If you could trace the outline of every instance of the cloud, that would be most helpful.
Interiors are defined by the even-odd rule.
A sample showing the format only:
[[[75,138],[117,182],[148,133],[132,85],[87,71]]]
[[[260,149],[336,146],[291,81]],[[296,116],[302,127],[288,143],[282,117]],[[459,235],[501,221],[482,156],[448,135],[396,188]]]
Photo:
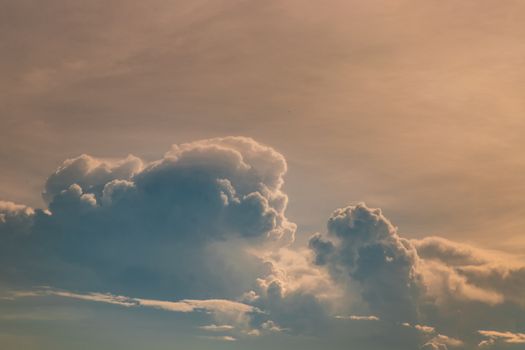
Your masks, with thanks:
[[[507,331],[504,332],[491,330],[479,330],[478,333],[488,339],[486,339],[479,343],[479,348],[487,348],[497,344],[525,344],[525,333],[515,333]]]
[[[446,345],[438,344],[431,342],[427,342],[429,343],[425,343],[421,348],[421,349],[426,350],[447,350],[447,349]]]
[[[261,324],[261,329],[264,330],[271,332],[281,332],[285,330],[282,328],[273,321],[271,320],[267,320],[269,321],[266,321]]]
[[[205,338],[213,340],[217,340],[231,342],[238,340],[234,337],[230,336],[206,336],[203,338]]]
[[[434,293],[440,302],[444,302],[443,298],[459,298],[484,302],[493,305],[502,303],[506,301],[518,304],[525,305],[522,292],[525,287],[525,262],[521,259],[510,254],[485,250],[437,237],[427,237],[419,240],[410,240],[416,247],[419,255],[423,260],[423,268],[426,272],[426,281],[432,286],[429,290],[440,293]]]
[[[133,176],[141,171],[143,167],[143,163],[141,159],[131,155],[121,160],[110,160],[98,159],[85,154],[78,157],[64,161],[62,165],[47,179],[43,193],[44,199],[49,203],[63,191],[68,189],[72,185],[77,185],[91,193],[100,191],[104,185],[110,183],[115,180],[130,180]]]
[[[207,325],[199,327],[201,329],[207,331],[216,332],[232,331],[235,327],[230,325],[222,325],[210,324],[212,325]]]
[[[430,326],[420,325],[416,324],[415,326],[414,324],[414,328],[423,333],[427,334],[431,334],[435,332],[435,328]]]
[[[436,331],[436,328],[431,326],[418,324],[412,325],[404,321],[401,326],[413,329],[417,331],[422,339],[423,343],[420,349],[425,349],[432,350],[436,349],[441,350],[447,350],[451,347],[460,347],[464,345],[463,341],[446,335],[440,334]]]
[[[459,300],[465,301],[480,302],[490,305],[495,305],[500,304],[504,301],[504,297],[499,293],[491,288],[482,288],[474,284],[470,283],[466,277],[453,268],[444,264],[423,261],[421,267],[422,272],[425,276],[425,280],[429,288],[429,295],[435,298],[437,304],[445,304]]]
[[[49,207],[38,209],[0,200],[0,278],[4,288],[20,290],[2,297],[5,302],[25,297],[51,296],[117,305],[128,308],[149,308],[180,313],[202,312],[211,316],[207,324],[191,328],[215,333],[214,339],[254,337],[272,334],[305,334],[344,340],[356,338],[387,343],[393,348],[447,349],[478,344],[477,329],[505,328],[524,319],[523,291],[525,287],[525,265],[519,257],[482,249],[436,237],[409,240],[401,235],[380,209],[370,208],[362,203],[335,210],[328,220],[326,233],[312,234],[306,245],[304,237],[295,242],[296,226],[285,215],[288,198],[283,190],[286,161],[277,151],[248,138],[226,137],[175,145],[161,158],[147,162],[131,155],[121,159],[102,159],[84,155],[65,161],[47,180],[43,194]],[[483,346],[519,339],[481,332]],[[54,288],[32,290],[34,285],[50,285]],[[95,289],[112,293],[92,293]],[[400,340],[396,345],[390,344],[392,339]]]
[[[424,286],[421,276],[418,271],[418,258],[416,250],[409,241],[399,236],[396,229],[383,215],[379,209],[370,209],[363,203],[336,210],[328,221],[328,236],[314,235],[310,240],[309,245],[315,254],[315,264],[322,266],[326,266],[335,280],[344,281],[349,278],[359,283],[363,299],[367,301],[372,311],[381,317],[408,320],[417,319],[417,312],[418,300],[424,291]]]
[[[0,203],[0,232],[8,232],[0,237],[1,269],[17,269],[3,273],[18,284],[22,279],[28,285],[43,284],[70,289],[108,289],[120,292],[163,297],[174,294],[181,297],[209,297],[210,291],[219,296],[237,297],[237,288],[248,289],[262,269],[259,259],[246,251],[250,246],[264,244],[286,245],[294,240],[295,226],[284,215],[288,197],[282,192],[283,178],[287,167],[283,156],[271,148],[244,137],[226,137],[175,145],[160,159],[147,163],[132,155],[120,160],[100,159],[85,155],[65,161],[47,180],[43,194],[48,204],[48,210],[33,209],[8,202]]]
[[[24,205],[15,204],[15,203],[7,201],[0,201],[0,234],[4,235],[25,234],[29,233],[33,224],[33,220],[35,213],[33,209]]]
[[[334,317],[337,319],[346,320],[366,321],[378,321],[381,320],[377,317],[372,315],[370,316],[357,316],[359,315],[342,316],[339,315]]]
[[[473,343],[476,339],[471,335],[480,319],[503,325],[508,324],[509,308],[522,310],[525,281],[521,275],[525,265],[519,257],[481,249],[436,237],[429,237],[417,240],[408,240],[400,236],[395,228],[379,209],[370,209],[363,203],[336,210],[328,221],[328,234],[316,234],[311,237],[309,246],[313,253],[312,262],[329,272],[330,279],[344,292],[344,299],[353,299],[350,308],[356,310],[368,310],[388,322],[394,321],[416,330],[419,335],[412,335],[414,344],[430,349],[445,349],[464,346],[467,342]],[[359,300],[353,298],[352,291],[359,293],[365,306],[360,306]],[[518,323],[525,313],[519,310],[514,318]],[[430,321],[436,327],[424,325]],[[457,322],[458,316],[463,321]],[[441,331],[451,335],[443,335]],[[393,339],[395,334],[389,334]]]
[[[99,293],[95,292],[89,293],[77,293],[61,290],[57,290],[49,288],[35,291],[18,291],[8,294],[8,298],[14,299],[32,297],[39,297],[52,296],[112,304],[127,307],[149,307],[168,311],[186,313],[198,311],[203,311],[226,314],[260,312],[258,309],[252,306],[234,301],[221,299],[195,300],[166,301],[149,299],[135,298],[107,293]]]
[[[443,344],[448,346],[451,347],[460,347],[464,345],[464,342],[461,340],[444,335],[438,333],[435,337],[430,340],[431,343]]]
[[[186,299],[188,300],[171,301],[135,298],[107,293],[78,293],[67,291],[48,288],[38,290],[32,291],[17,291],[8,293],[7,296],[12,300],[23,298],[48,297],[54,297],[67,298],[122,306],[128,308],[134,308],[139,307],[156,309],[171,312],[181,313],[204,312],[212,315],[215,320],[232,324],[233,325],[225,324],[219,326],[214,324],[200,328],[207,331],[230,331],[237,328],[245,330],[251,326],[251,314],[263,313],[259,309],[253,306],[234,301],[222,299],[194,300]]]
[[[440,349],[447,350],[451,347],[462,347],[465,343],[461,340],[444,335],[440,334],[436,334],[423,345],[423,349]]]

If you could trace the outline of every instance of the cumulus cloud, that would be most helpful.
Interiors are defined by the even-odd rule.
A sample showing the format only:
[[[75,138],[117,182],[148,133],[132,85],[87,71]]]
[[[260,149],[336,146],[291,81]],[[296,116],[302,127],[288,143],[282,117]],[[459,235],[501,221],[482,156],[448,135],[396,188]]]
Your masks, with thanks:
[[[346,320],[367,321],[379,321],[380,319],[376,316],[370,315],[372,316],[364,316],[356,315],[342,316],[338,315],[334,317],[337,319]]]
[[[0,201],[0,233],[4,236],[25,234],[29,233],[32,225],[35,212],[32,208],[7,201]]]
[[[461,340],[444,335],[440,334],[434,334],[432,338],[425,343],[422,348],[425,349],[438,349],[447,350],[452,347],[462,347],[465,343]]]
[[[352,326],[361,338],[383,336],[390,339],[405,339],[392,348],[446,349],[479,345],[473,334],[484,327],[478,320],[491,320],[486,329],[501,325],[501,329],[509,329],[508,324],[524,320],[525,263],[518,257],[485,250],[435,237],[410,240],[402,236],[381,211],[360,203],[335,210],[328,220],[326,233],[312,235],[307,244],[294,241],[296,226],[285,215],[288,199],[282,188],[287,167],[284,157],[273,149],[244,137],[225,137],[175,145],[159,159],[147,162],[131,155],[121,159],[101,159],[85,155],[65,161],[47,180],[43,193],[48,208],[36,209],[0,200],[0,278],[6,288],[15,287],[23,291],[3,296],[5,300],[12,298],[52,296],[132,307],[152,308],[179,313],[202,312],[213,316],[206,325],[194,326],[204,332],[214,332],[213,339],[230,340],[282,333],[332,334],[346,340]],[[479,346],[517,343],[522,333],[479,331],[484,338]],[[54,288],[31,291],[33,285],[50,285]],[[111,294],[88,292],[94,290],[110,290]],[[516,310],[509,321],[509,309]],[[135,298],[122,295],[142,295]]]
[[[372,311],[386,318],[396,318],[406,320],[412,320],[417,319],[418,309],[418,300],[424,291],[424,287],[421,276],[418,272],[418,257],[414,246],[407,240],[399,236],[396,229],[383,215],[379,209],[370,209],[363,203],[336,210],[328,220],[328,236],[316,235],[310,239],[309,245],[315,254],[315,264],[322,266],[326,266],[335,280],[343,281],[350,279],[359,282],[362,296],[368,303]]]
[[[284,245],[293,241],[296,226],[284,216],[288,197],[281,191],[287,164],[281,154],[248,138],[228,137],[175,145],[160,159],[147,163],[133,156],[120,160],[99,159],[86,155],[65,161],[47,180],[43,194],[48,204],[48,211],[36,210],[8,202],[0,202],[0,232],[6,232],[0,238],[2,268],[17,268],[11,274],[14,279],[24,276],[28,283],[49,284],[70,289],[107,289],[154,296],[161,290],[184,297],[193,296],[207,297],[212,289],[216,295],[232,297],[235,289],[250,286],[261,268],[257,258],[246,252],[250,245],[272,242]],[[223,249],[227,240],[230,249]]]
[[[467,245],[454,242],[441,237],[432,236],[417,240],[410,240],[415,246],[420,257],[429,260],[438,260],[454,266],[479,265],[487,263],[490,258],[480,250]]]
[[[462,340],[442,334],[438,333],[435,327],[430,326],[426,325],[422,325],[418,324],[412,325],[410,323],[404,322],[401,326],[413,329],[419,333],[422,342],[421,349],[426,349],[431,350],[435,349],[442,350],[447,350],[451,347],[461,347],[465,344]]]
[[[525,265],[518,257],[476,248],[437,237],[429,237],[417,240],[408,240],[399,235],[396,229],[379,209],[370,209],[363,203],[336,210],[329,219],[326,234],[316,234],[309,240],[309,246],[313,253],[312,262],[329,272],[331,280],[348,296],[348,290],[357,290],[368,309],[385,321],[396,321],[418,332],[421,346],[426,349],[446,349],[465,346],[465,341],[457,336],[468,338],[470,343],[474,341],[473,333],[478,322],[472,315],[476,314],[480,319],[503,324],[507,323],[509,303],[519,308],[523,305],[525,284],[521,274]],[[436,327],[424,325],[424,321],[430,321],[446,331],[451,332],[456,336],[449,336],[436,331]],[[518,312],[518,319],[523,316],[523,312]],[[360,304],[354,301],[354,306]]]
[[[420,325],[416,324],[415,326],[414,324],[414,328],[423,333],[427,334],[431,334],[435,332],[435,328],[430,326]]]
[[[89,193],[100,193],[103,189],[105,184],[110,183],[115,180],[130,180],[134,175],[142,170],[143,166],[142,160],[134,156],[130,155],[124,159],[120,160],[108,160],[100,159],[84,154],[78,157],[64,161],[62,165],[47,179],[43,193],[43,197],[48,203],[53,201],[62,191],[67,190],[70,186],[75,184],[79,186]]]

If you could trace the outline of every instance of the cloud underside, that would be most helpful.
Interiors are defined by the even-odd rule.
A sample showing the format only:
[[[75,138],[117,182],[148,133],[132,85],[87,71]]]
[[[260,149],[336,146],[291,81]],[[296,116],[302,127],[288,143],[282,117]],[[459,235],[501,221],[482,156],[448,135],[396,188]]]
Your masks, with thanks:
[[[436,237],[411,240],[403,237],[379,209],[370,208],[362,203],[338,209],[329,218],[326,232],[312,235],[306,246],[295,243],[296,225],[288,220],[285,214],[288,199],[283,188],[287,165],[284,157],[272,148],[243,137],[226,137],[175,145],[160,159],[148,163],[132,155],[120,160],[106,160],[84,155],[65,161],[46,181],[43,196],[49,207],[43,210],[0,200],[0,276],[7,289],[25,291],[14,299],[26,296],[50,296],[114,304],[127,307],[144,307],[184,313],[202,311],[212,314],[211,323],[197,326],[208,337],[226,341],[275,333],[322,335],[328,329],[342,339],[352,336],[346,330],[366,323],[371,338],[375,329],[382,329],[393,342],[393,348],[412,346],[428,349],[510,346],[523,343],[523,329],[507,329],[525,319],[525,265],[519,257],[480,249]],[[487,327],[502,326],[503,331],[480,331],[479,319],[487,319]],[[50,285],[54,288],[34,290],[34,285]],[[508,309],[519,310],[513,312],[514,322],[508,316]],[[96,293],[92,290],[109,291],[114,294]],[[141,295],[135,299],[118,295]]]

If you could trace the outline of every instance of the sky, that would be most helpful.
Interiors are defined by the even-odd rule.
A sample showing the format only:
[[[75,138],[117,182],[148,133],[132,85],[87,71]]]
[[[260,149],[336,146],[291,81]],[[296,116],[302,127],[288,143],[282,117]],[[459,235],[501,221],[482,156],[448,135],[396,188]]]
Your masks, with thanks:
[[[0,0],[0,335],[0,347],[12,349],[317,349],[525,349],[525,186],[521,177],[525,170],[525,3],[518,1],[473,0],[267,1],[232,0],[68,1]]]

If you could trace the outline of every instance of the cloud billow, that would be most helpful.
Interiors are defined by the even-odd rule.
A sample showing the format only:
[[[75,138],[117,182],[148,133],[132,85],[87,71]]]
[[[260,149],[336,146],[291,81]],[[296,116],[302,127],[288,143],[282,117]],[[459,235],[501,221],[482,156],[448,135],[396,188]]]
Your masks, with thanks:
[[[467,349],[522,344],[524,330],[515,325],[524,323],[525,265],[520,257],[491,252],[437,237],[410,240],[402,236],[381,211],[361,203],[335,210],[328,220],[326,233],[312,235],[307,245],[294,241],[297,226],[285,216],[288,198],[283,189],[286,161],[280,153],[249,138],[225,137],[175,145],[160,159],[148,163],[132,155],[119,160],[100,159],[86,155],[67,160],[47,180],[43,193],[48,208],[37,209],[0,200],[0,290],[23,290],[18,296],[60,297],[125,306],[146,307],[168,311],[193,310],[212,310],[216,317],[195,328],[213,334],[213,339],[233,340],[270,334],[307,334],[336,339],[338,343],[357,340],[393,349]],[[25,292],[38,286],[52,286],[39,292]]]
[[[49,202],[49,211],[27,209],[5,202],[1,208],[4,219],[0,225],[0,230],[14,232],[19,228],[29,232],[12,240],[9,247],[3,244],[3,266],[20,268],[29,279],[34,276],[37,283],[54,283],[61,287],[85,288],[94,284],[122,292],[148,292],[165,291],[183,297],[209,293],[226,295],[232,283],[247,284],[234,273],[233,263],[223,250],[215,247],[228,240],[234,245],[249,245],[262,240],[279,241],[292,241],[296,225],[289,223],[284,215],[287,199],[281,188],[286,167],[285,159],[276,152],[249,139],[231,137],[200,141],[173,147],[162,159],[146,164],[132,155],[120,161],[105,161],[85,155],[66,161],[47,181],[43,197]],[[235,251],[233,261],[244,264],[243,268],[257,270],[258,266],[253,259],[239,249]],[[29,261],[19,261],[15,255],[31,252]]]
[[[327,266],[335,280],[351,279],[360,283],[362,296],[369,304],[373,312],[377,312],[381,317],[409,320],[417,319],[418,309],[418,300],[424,292],[424,285],[417,269],[418,259],[417,252],[410,242],[400,237],[390,222],[384,217],[379,209],[370,209],[364,203],[336,210],[328,220],[328,238],[316,234],[311,238],[309,244],[315,255],[315,260],[318,265]]]

